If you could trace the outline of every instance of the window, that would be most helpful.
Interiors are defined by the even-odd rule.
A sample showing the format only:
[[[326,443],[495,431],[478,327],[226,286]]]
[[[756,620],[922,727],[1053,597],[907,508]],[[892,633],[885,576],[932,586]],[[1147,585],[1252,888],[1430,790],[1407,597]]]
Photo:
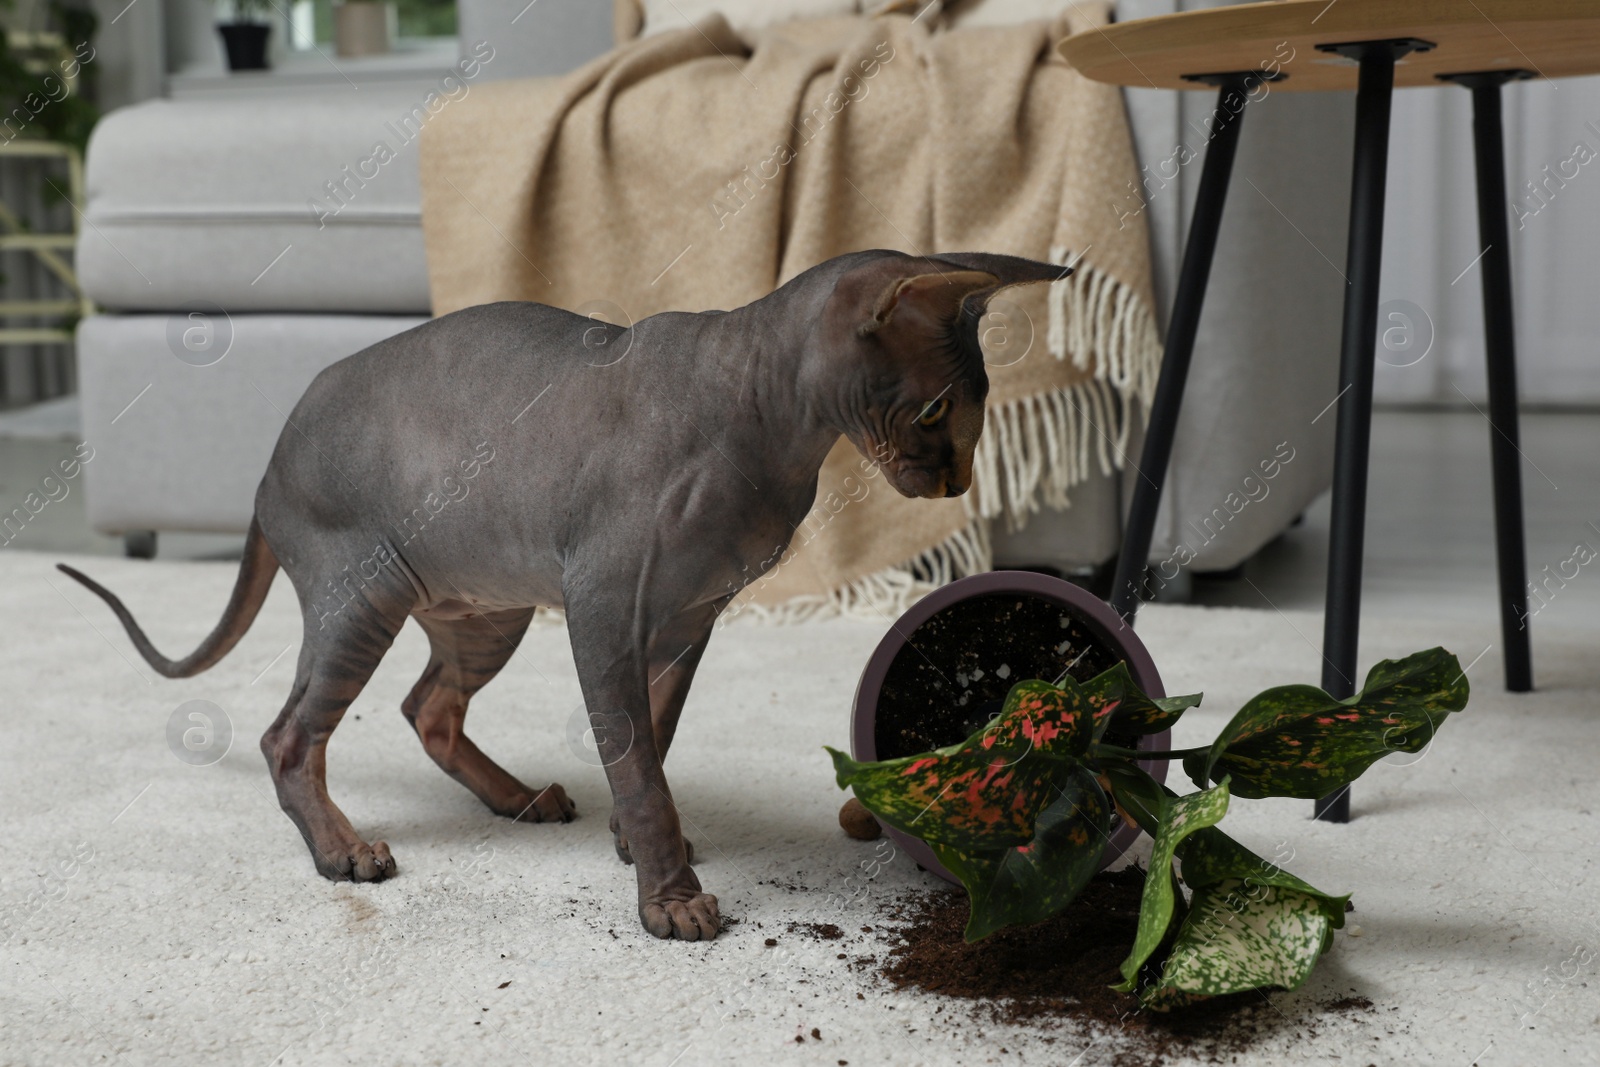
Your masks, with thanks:
[[[457,33],[456,0],[391,0],[397,47],[404,47],[405,42],[431,38],[453,38]],[[295,0],[292,9],[292,30],[291,39],[296,50],[307,50],[314,44],[318,46],[332,45],[334,38],[333,0]]]

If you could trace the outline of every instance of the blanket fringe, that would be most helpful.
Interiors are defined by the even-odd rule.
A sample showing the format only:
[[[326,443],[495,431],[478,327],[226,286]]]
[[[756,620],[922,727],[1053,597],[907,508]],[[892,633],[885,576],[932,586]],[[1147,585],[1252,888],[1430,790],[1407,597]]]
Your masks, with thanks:
[[[1108,381],[1123,398],[1137,397],[1147,413],[1160,369],[1162,342],[1153,312],[1140,294],[1112,276],[1080,263],[1073,275],[1050,286],[1048,348],[1059,361],[1070,357],[1076,369],[1087,370],[1093,367],[1095,381]],[[1051,261],[1066,264],[1070,257],[1069,249],[1053,247]]]
[[[1049,296],[1048,349],[1054,357],[1095,373],[1085,382],[991,407],[974,457],[976,492],[968,507],[977,518],[1005,518],[1008,529],[1017,529],[1044,506],[1060,511],[1070,506],[1069,490],[1091,476],[1096,466],[1103,477],[1123,468],[1131,425],[1130,404],[1137,402],[1147,415],[1160,367],[1161,345],[1153,314],[1138,293],[1094,267],[1082,266],[1069,278],[1053,284]],[[1068,251],[1059,247],[1051,250],[1054,262],[1066,263]]]
[[[993,558],[987,521],[974,520],[943,542],[933,546],[908,562],[865,576],[823,595],[800,596],[775,604],[763,604],[741,596],[716,620],[718,629],[739,619],[759,623],[784,625],[837,616],[871,619],[896,618],[924,595],[959,578],[993,569]],[[540,608],[532,621],[535,626],[565,626],[565,612],[559,608]]]
[[[1073,386],[1023,398],[990,409],[974,458],[974,496],[968,499],[969,515],[986,520],[1004,517],[1008,529],[1017,529],[1044,507],[1062,511],[1071,506],[1070,489],[1098,472],[1105,477],[1121,468],[1129,431],[1125,405],[1107,381],[1090,380]]]
[[[775,605],[740,599],[718,619],[719,627],[739,617],[767,623],[788,624],[835,616],[875,619],[896,618],[924,595],[958,578],[992,569],[993,558],[986,520],[974,520],[943,542],[932,547],[911,560],[855,580],[826,594],[795,597]]]

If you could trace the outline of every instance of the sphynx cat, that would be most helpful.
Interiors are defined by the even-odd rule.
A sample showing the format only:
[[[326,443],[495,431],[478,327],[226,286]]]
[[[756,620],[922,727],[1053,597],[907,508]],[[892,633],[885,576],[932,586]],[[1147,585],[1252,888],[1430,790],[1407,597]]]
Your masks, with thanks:
[[[220,661],[253,623],[279,567],[288,573],[302,607],[304,634],[291,695],[260,742],[282,807],[307,841],[318,872],[333,880],[380,881],[398,871],[386,842],[367,843],[328,796],[324,752],[330,736],[409,616],[429,635],[432,659],[402,707],[431,759],[501,816],[532,822],[570,822],[576,808],[559,784],[529,788],[480,751],[462,730],[469,701],[510,660],[537,607],[564,607],[580,685],[612,793],[616,851],[635,867],[641,922],[657,938],[710,939],[720,930],[716,897],[701,891],[662,767],[691,681],[720,610],[775,559],[814,504],[823,460],[842,434],[907,498],[955,497],[968,489],[989,386],[976,332],[991,296],[1004,286],[1064,278],[1066,267],[978,252],[921,257],[881,250],[848,254],[817,265],[755,302],[728,312],[654,314],[626,330],[538,303],[507,302],[462,309],[379,343],[322,371],[293,410],[257,492],[236,586],[219,624],[191,655],[176,661],[159,654],[116,595],[66,565],[60,568],[108,602],[145,660],[164,677],[192,677]]]

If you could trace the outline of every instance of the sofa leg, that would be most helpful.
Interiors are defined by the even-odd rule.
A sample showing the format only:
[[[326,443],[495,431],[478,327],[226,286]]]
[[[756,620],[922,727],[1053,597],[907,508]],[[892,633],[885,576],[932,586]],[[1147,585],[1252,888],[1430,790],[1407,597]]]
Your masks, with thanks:
[[[1158,571],[1146,570],[1147,598],[1158,604],[1191,604],[1194,599],[1194,574],[1187,569],[1181,571],[1171,579],[1162,578]]]
[[[126,532],[123,537],[124,545],[124,553],[127,558],[149,560],[155,558],[157,550],[157,532],[152,530],[137,530]]]

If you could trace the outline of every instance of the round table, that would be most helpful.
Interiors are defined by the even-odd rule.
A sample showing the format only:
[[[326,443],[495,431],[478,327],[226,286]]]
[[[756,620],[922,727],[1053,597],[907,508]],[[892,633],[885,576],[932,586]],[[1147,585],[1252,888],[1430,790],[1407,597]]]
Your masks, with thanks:
[[[1276,0],[1141,19],[1078,34],[1061,43],[1060,52],[1077,71],[1094,80],[1137,87],[1196,88],[1193,77],[1218,72],[1255,72],[1275,67],[1288,77],[1272,90],[1320,91],[1357,89],[1360,61],[1330,53],[1330,46],[1409,40],[1433,46],[1396,57],[1394,87],[1436,86],[1441,75],[1529,70],[1544,78],[1600,73],[1600,15],[1593,0]]]
[[[1113,586],[1112,605],[1130,623],[1136,612],[1242,120],[1249,104],[1278,91],[1356,90],[1356,125],[1342,341],[1323,654],[1323,689],[1341,699],[1356,692],[1362,560],[1391,95],[1393,88],[1458,84],[1474,94],[1474,137],[1483,288],[1501,620],[1508,690],[1532,689],[1503,133],[1500,87],[1508,81],[1600,73],[1600,5],[1591,0],[1274,0],[1128,21],[1074,35],[1058,45],[1063,58],[1088,78],[1125,86],[1218,90],[1218,99],[1168,329],[1166,347]],[[1348,792],[1317,802],[1318,817],[1346,821],[1349,797]]]

